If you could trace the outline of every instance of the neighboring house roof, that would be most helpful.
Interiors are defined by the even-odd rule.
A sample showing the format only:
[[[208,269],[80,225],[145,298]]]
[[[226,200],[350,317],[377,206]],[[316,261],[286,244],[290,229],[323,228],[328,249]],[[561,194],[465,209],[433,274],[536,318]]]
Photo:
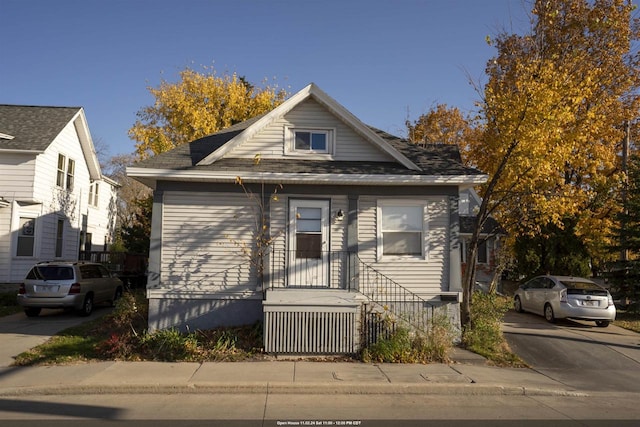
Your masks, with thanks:
[[[0,138],[0,150],[11,150],[43,152],[68,123],[76,116],[81,109],[80,107],[55,107],[8,105],[0,105],[0,132],[12,136],[12,139]]]
[[[462,164],[457,146],[447,146],[440,144],[431,144],[423,147],[364,124],[339,104],[311,83],[301,91],[270,112],[235,125],[216,133],[179,146],[171,150],[142,161],[127,170],[129,175],[137,178],[148,185],[158,178],[184,180],[216,180],[233,179],[241,173],[245,181],[254,178],[264,180],[283,180],[295,173],[298,182],[306,175],[304,182],[344,183],[346,176],[358,175],[361,182],[385,182],[385,177],[391,177],[388,183],[418,184],[433,183],[479,184],[486,181],[486,175],[476,169],[467,167]],[[310,97],[322,105],[362,137],[388,156],[389,161],[343,161],[331,159],[271,158],[262,158],[258,163],[250,158],[233,158],[233,149],[258,133],[275,120],[282,117],[296,106]]]
[[[38,154],[44,152],[66,126],[73,120],[81,144],[85,160],[92,179],[105,179],[101,171],[84,112],[82,107],[33,106],[0,104],[0,151],[7,151],[31,153]]]

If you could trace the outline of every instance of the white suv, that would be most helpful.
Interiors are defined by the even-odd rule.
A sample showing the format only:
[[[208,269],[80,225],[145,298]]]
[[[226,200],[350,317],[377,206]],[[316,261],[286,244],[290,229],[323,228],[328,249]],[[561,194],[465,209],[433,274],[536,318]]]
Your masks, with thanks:
[[[81,262],[42,262],[35,265],[29,272],[24,281],[20,286],[17,301],[24,309],[27,316],[32,317],[38,316],[42,308],[52,308],[75,309],[81,316],[87,316],[92,313],[94,304],[105,302],[109,302],[113,305],[123,292],[123,284],[119,278],[113,276],[101,263]]]

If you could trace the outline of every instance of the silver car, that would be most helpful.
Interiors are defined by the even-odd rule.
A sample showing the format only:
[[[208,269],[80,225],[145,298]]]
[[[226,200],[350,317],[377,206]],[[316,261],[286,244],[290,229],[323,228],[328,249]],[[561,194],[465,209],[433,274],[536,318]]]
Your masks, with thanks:
[[[121,280],[113,276],[102,264],[87,262],[43,262],[35,265],[29,272],[20,287],[17,299],[19,305],[23,307],[27,316],[32,317],[38,316],[42,308],[52,308],[75,309],[80,315],[87,316],[92,313],[94,304],[105,302],[113,304],[123,293],[123,284]]]
[[[612,297],[607,290],[589,279],[564,276],[538,276],[523,284],[516,290],[514,297],[514,309],[519,312],[528,311],[545,317],[547,321],[553,322],[557,319],[568,318],[584,320],[592,320],[600,327],[607,327],[611,321],[615,321],[616,311]]]

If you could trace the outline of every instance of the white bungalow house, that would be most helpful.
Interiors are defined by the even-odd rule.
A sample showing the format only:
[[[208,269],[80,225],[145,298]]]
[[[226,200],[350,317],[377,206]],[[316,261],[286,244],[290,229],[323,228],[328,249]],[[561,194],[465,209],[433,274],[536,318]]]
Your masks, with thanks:
[[[112,241],[115,225],[117,183],[102,175],[83,109],[79,107],[53,107],[10,105],[0,105],[0,283],[13,283],[21,281],[35,262],[51,260],[78,260],[79,250],[101,250]]]
[[[423,148],[366,125],[312,83],[270,112],[146,160],[126,170],[129,175],[153,188],[154,195],[147,295],[149,302],[149,329],[169,328],[192,329],[263,322],[265,351],[272,353],[354,353],[371,337],[379,311],[417,326],[438,311],[448,315],[459,326],[459,303],[461,296],[458,199],[459,190],[485,182],[487,176],[460,163],[456,148],[434,146]]]

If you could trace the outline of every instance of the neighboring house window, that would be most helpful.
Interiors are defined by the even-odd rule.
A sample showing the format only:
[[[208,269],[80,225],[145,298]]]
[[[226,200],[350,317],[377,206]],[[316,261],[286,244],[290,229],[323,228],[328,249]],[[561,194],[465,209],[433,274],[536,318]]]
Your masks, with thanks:
[[[459,203],[459,214],[462,215],[469,215],[470,213],[469,193],[462,193],[460,194]]]
[[[401,256],[422,257],[426,254],[425,247],[425,226],[424,222],[426,205],[419,203],[414,203],[406,201],[381,201],[379,205],[379,246],[382,256]]]
[[[329,154],[332,152],[334,131],[330,129],[289,129],[289,141],[287,145],[289,152],[300,154]]]
[[[35,240],[35,218],[20,217],[18,234],[16,256],[30,257],[34,256]]]
[[[67,170],[67,174],[66,189],[71,190],[73,190],[74,181],[75,165],[75,161],[71,159],[68,159]]]
[[[56,179],[56,185],[59,187],[65,188],[68,190],[73,190],[74,183],[75,167],[75,161],[71,159],[67,159],[64,155],[60,154],[58,156],[57,174]]]
[[[96,182],[95,182],[90,185],[89,194],[89,199],[88,201],[90,206],[98,207],[99,184],[100,183]]]
[[[57,223],[56,236],[55,257],[59,257],[58,258],[62,257],[63,247],[64,225],[64,219],[58,219]]]
[[[57,176],[56,181],[56,185],[59,187],[64,187],[65,176],[65,172],[66,158],[64,155],[60,154],[58,156]]]
[[[477,263],[480,264],[487,264],[488,262],[488,245],[487,240],[483,240],[478,243],[477,254]]]

